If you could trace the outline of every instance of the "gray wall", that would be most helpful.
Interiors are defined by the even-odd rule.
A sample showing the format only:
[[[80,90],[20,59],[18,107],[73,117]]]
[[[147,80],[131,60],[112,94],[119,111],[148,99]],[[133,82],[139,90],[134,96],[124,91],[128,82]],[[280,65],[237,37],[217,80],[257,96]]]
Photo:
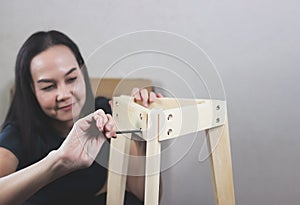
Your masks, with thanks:
[[[182,35],[198,44],[213,60],[223,81],[228,103],[236,202],[241,205],[264,204],[300,204],[300,148],[299,127],[300,79],[299,71],[300,37],[300,3],[296,0],[279,1],[269,0],[237,1],[233,0],[221,1],[188,0],[184,1],[98,1],[94,0],[80,1],[63,0],[47,1],[36,1],[32,0],[22,1],[13,0],[7,1],[2,0],[0,10],[1,14],[0,23],[0,64],[1,68],[0,85],[0,120],[3,121],[9,102],[9,89],[12,84],[14,64],[17,51],[25,39],[36,30],[58,29],[68,34],[78,43],[84,56],[88,57],[101,44],[124,33],[147,29],[164,30]],[[162,205],[171,204],[214,204],[208,159],[199,163],[198,157],[203,141],[203,132],[180,161],[173,167],[163,172],[164,192]],[[182,147],[188,146],[192,137],[188,136],[164,144],[165,148],[173,144],[173,154]],[[169,76],[164,76],[167,82]],[[94,77],[98,74],[92,72]]]

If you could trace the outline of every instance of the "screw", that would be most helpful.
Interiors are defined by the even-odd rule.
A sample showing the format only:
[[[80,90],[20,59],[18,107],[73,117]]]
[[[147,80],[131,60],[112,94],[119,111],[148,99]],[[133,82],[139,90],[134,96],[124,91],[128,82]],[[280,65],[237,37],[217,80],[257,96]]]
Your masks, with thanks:
[[[170,113],[167,118],[167,120],[171,120],[173,117],[172,113],[171,115]]]
[[[216,108],[216,110],[220,110],[221,106],[220,108],[220,105],[217,105]]]

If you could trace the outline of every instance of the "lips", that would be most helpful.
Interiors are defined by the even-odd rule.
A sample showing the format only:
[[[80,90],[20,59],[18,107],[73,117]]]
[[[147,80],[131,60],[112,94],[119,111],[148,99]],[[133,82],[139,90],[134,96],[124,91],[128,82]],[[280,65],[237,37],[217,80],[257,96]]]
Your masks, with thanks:
[[[62,105],[57,107],[57,110],[62,110],[66,111],[71,110],[75,103],[70,103],[72,104]]]

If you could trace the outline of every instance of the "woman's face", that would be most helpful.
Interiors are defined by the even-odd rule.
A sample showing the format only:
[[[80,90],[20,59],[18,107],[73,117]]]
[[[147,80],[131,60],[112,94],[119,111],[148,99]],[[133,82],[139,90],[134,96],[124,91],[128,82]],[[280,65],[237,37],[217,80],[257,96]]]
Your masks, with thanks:
[[[34,57],[31,62],[30,69],[33,81],[33,90],[40,105],[45,114],[54,119],[63,122],[69,122],[78,117],[86,99],[85,86],[84,77],[73,53],[69,48],[63,45],[57,45],[47,49]]]

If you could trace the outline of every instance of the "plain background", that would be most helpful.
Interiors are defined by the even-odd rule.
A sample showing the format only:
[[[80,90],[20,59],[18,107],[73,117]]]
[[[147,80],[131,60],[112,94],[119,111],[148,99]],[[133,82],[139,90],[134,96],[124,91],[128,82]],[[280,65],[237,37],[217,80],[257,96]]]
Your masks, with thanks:
[[[212,1],[196,0],[174,1],[142,1],[138,0],[126,1],[99,1],[95,0],[77,1],[67,0],[39,1],[29,0],[25,1],[9,0],[2,0],[0,10],[0,64],[1,68],[0,83],[0,120],[3,121],[9,105],[9,90],[14,80],[14,65],[17,52],[23,42],[29,35],[38,30],[58,29],[64,32],[77,42],[84,56],[87,57],[101,44],[124,33],[152,29],[177,33],[193,41],[208,54],[215,64],[225,87],[230,125],[231,143],[236,204],[242,205],[263,204],[268,205],[299,204],[300,198],[300,119],[299,75],[300,53],[300,2],[296,0],[281,1],[277,0],[256,0],[250,1],[242,0]],[[163,172],[164,193],[161,205],[201,204],[210,205],[214,204],[212,186],[208,159],[198,162],[198,157],[202,144],[201,140],[197,140],[177,164]],[[175,142],[177,149],[189,143],[191,138],[185,137]],[[173,148],[174,156],[177,152]]]

